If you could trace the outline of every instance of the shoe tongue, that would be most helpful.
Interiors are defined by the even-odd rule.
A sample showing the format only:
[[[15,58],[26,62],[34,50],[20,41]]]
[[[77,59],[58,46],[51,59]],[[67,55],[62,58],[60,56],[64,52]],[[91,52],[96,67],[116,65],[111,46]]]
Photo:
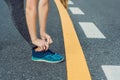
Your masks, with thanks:
[[[42,58],[43,57],[47,55],[54,55],[55,53],[48,49],[47,51],[42,51],[37,53],[33,53],[33,56],[36,57]],[[34,51],[35,51],[35,50],[34,49]]]
[[[54,54],[56,53],[52,52],[49,48],[46,52],[46,53],[50,54]]]

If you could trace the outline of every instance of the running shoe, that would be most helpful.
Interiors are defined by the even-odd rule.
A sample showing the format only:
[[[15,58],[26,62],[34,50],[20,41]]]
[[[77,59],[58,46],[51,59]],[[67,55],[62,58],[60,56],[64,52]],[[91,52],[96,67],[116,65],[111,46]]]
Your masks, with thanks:
[[[32,60],[35,61],[39,61],[51,63],[58,63],[63,61],[64,59],[64,57],[58,53],[56,53],[52,51],[49,49],[46,51],[35,51],[35,48],[37,47],[33,47],[32,50]]]

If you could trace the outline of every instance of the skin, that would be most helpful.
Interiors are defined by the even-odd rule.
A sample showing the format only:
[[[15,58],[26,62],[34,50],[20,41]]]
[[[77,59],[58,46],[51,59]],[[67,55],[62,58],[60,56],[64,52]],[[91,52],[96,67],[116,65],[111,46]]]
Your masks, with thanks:
[[[53,42],[51,37],[46,32],[46,24],[48,15],[49,7],[49,0],[39,0],[41,1],[37,0],[26,0],[26,19],[28,27],[29,32],[31,39],[31,40],[34,45],[38,46],[39,47],[34,50],[39,51],[47,50],[48,49],[50,44]],[[38,38],[37,35],[36,26],[36,22],[37,18],[36,20],[37,14],[37,6],[38,8],[38,13],[39,21],[40,25],[39,23],[40,29],[40,37],[42,38]]]

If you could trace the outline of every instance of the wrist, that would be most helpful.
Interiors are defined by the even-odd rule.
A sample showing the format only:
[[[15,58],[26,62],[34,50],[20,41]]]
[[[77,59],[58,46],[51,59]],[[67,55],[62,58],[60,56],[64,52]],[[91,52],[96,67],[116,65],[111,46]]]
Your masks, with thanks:
[[[40,35],[45,35],[47,33],[45,32],[40,32]]]
[[[31,40],[33,44],[34,42],[35,41],[39,38],[32,38]]]

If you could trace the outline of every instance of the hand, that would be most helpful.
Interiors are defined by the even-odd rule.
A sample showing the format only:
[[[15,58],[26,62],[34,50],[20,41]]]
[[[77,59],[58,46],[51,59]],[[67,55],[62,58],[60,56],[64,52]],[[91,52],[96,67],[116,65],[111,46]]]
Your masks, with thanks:
[[[42,33],[44,34],[41,34],[41,39],[45,40],[46,42],[47,40],[47,44],[51,44],[53,41],[51,37],[49,37],[51,36],[46,33]]]
[[[44,51],[48,50],[49,46],[46,42],[47,41],[42,40],[37,38],[38,39],[36,39],[33,41],[31,42],[35,45],[38,46],[41,50],[42,51],[46,50]]]

